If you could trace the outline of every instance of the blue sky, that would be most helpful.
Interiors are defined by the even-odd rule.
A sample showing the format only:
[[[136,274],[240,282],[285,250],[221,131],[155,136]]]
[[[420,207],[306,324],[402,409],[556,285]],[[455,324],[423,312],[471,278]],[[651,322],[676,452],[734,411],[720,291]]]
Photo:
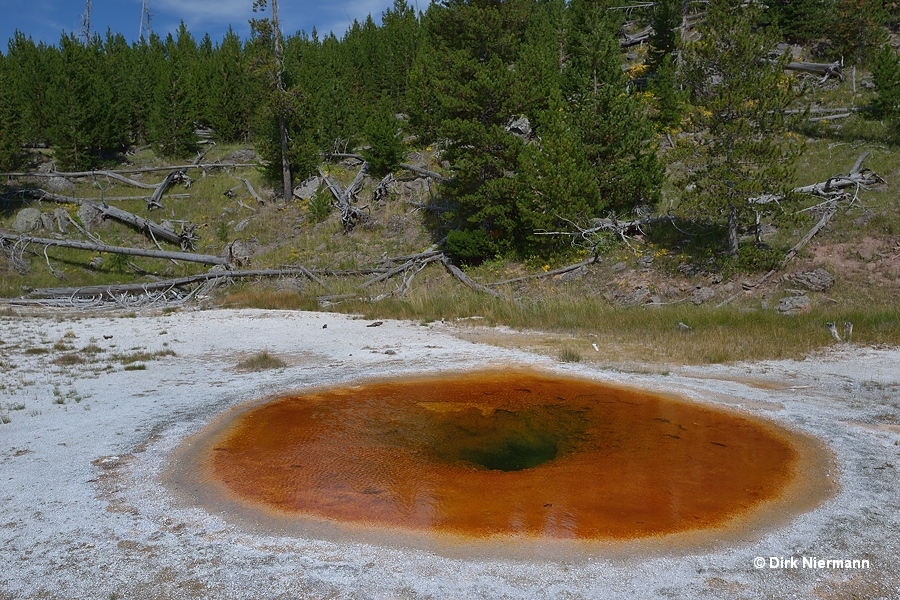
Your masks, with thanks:
[[[214,42],[221,40],[229,25],[242,37],[247,37],[249,31],[248,20],[254,16],[252,10],[253,0],[150,0],[151,24],[153,31],[164,37],[167,33],[175,31],[182,19],[197,40],[209,33]],[[81,30],[81,17],[85,10],[85,0],[0,0],[0,49],[5,53],[8,41],[17,29],[36,40],[56,45],[63,31],[78,34]],[[379,24],[381,14],[393,5],[393,0],[279,0],[279,15],[284,33],[289,35],[301,30],[310,32],[315,25],[321,37],[332,30],[340,38],[355,18],[361,22],[370,14]],[[136,40],[139,32],[142,0],[92,0],[91,29],[103,35],[109,29],[122,34],[130,41]],[[419,7],[424,10],[429,0],[419,0]],[[412,6],[416,7],[416,0],[409,0]]]

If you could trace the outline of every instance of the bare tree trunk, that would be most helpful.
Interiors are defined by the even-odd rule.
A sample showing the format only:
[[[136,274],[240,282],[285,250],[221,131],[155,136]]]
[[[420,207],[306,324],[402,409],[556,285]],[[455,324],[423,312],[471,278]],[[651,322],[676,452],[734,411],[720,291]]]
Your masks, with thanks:
[[[731,207],[729,210],[728,227],[728,254],[731,256],[737,256],[739,245],[739,225],[737,211],[736,207]]]
[[[279,122],[280,143],[282,158],[282,170],[285,204],[291,200],[293,190],[289,159],[289,140],[285,115],[284,106],[280,107]],[[283,52],[281,32],[278,17],[278,0],[271,0],[272,12],[272,21],[274,40],[274,49],[277,73],[277,86],[278,92],[284,92],[283,69]]]

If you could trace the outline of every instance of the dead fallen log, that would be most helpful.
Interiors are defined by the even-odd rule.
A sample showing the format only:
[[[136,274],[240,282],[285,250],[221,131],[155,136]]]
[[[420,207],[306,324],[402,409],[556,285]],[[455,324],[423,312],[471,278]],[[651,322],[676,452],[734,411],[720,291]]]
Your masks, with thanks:
[[[242,178],[243,183],[249,192],[259,204],[265,205],[265,201],[262,198],[256,191],[251,184],[247,178]]]
[[[586,240],[594,234],[604,231],[612,232],[622,236],[627,232],[633,230],[639,230],[645,226],[665,222],[672,222],[675,218],[669,215],[624,221],[613,218],[595,219],[591,221],[592,227],[586,228],[576,227],[579,231],[547,231],[539,230],[534,233],[537,235],[553,235],[575,237],[580,237]]]
[[[401,163],[399,167],[437,180],[440,181],[449,181],[450,179],[436,172],[409,164]]]
[[[634,34],[623,33],[623,37],[619,38],[619,44],[620,48],[629,48],[641,44],[650,39],[654,32],[652,26],[648,26],[643,30]]]
[[[828,198],[834,197],[841,194],[844,189],[851,188],[866,188],[873,185],[885,183],[884,179],[874,172],[862,169],[862,164],[869,154],[868,150],[859,157],[849,173],[834,176],[825,181],[795,188],[790,193],[811,195]],[[750,204],[764,204],[783,201],[785,195],[768,194],[749,199]]]
[[[367,281],[360,286],[360,290],[380,282],[385,281],[398,274],[406,271],[415,266],[423,266],[435,261],[442,260],[443,255],[439,252],[427,252],[422,255],[416,256],[376,277]]]
[[[99,243],[60,239],[32,237],[16,233],[0,231],[0,239],[27,244],[33,244],[86,250],[97,252],[185,261],[214,265],[228,265],[227,259],[221,257],[187,252],[153,250],[109,245]]]
[[[746,291],[751,291],[762,285],[774,276],[779,270],[784,268],[799,253],[801,249],[807,245],[818,232],[827,225],[837,212],[837,205],[832,205],[823,215],[820,219],[801,240],[790,249],[782,260],[778,269],[772,269],[762,276],[757,281],[750,283],[746,283],[742,286],[744,290],[738,292],[727,298],[717,305],[718,308],[728,304],[741,295]]]
[[[184,183],[189,188],[191,180],[181,168],[170,172],[156,188],[152,196],[147,202],[148,211],[157,208],[163,208],[161,200],[162,196],[168,188],[177,183]]]
[[[150,167],[127,169],[120,169],[96,171],[68,172],[8,172],[0,173],[0,177],[33,177],[54,178],[58,177],[69,178],[79,178],[92,177],[99,174],[104,175],[120,175],[179,170],[226,168],[250,168],[260,166],[255,163],[203,163],[201,164],[192,164],[156,167]],[[154,189],[155,185],[142,183],[137,187],[150,186],[146,189]]]
[[[442,254],[440,260],[447,271],[462,283],[471,289],[483,293],[502,299],[505,297],[500,293],[474,281],[470,278],[459,268],[452,264],[449,257]]]
[[[441,181],[448,181],[450,179],[441,174],[421,167],[405,163],[400,163],[397,167]],[[349,153],[332,153],[327,155],[328,157],[337,158],[351,158],[359,160],[364,160],[363,156],[359,154]]]
[[[567,273],[592,264],[599,262],[600,258],[595,255],[590,258],[576,264],[570,265],[545,272],[494,282],[486,284],[487,287],[494,287],[513,283],[517,283],[529,280],[555,276]]]
[[[205,273],[177,278],[144,283],[122,284],[58,288],[45,288],[35,289],[29,292],[28,296],[45,298],[72,297],[111,297],[126,294],[154,292],[214,280],[259,277],[281,277],[295,275],[301,275],[311,278],[309,270],[303,267],[296,268],[230,271],[226,270],[219,271],[215,270]]]
[[[837,77],[840,81],[844,81],[843,66],[839,60],[832,63],[815,63],[794,61],[787,64],[784,68],[789,71],[811,73],[823,76],[822,83],[831,77]]]
[[[119,208],[102,203],[94,202],[90,200],[56,194],[40,189],[22,188],[14,192],[39,201],[50,201],[63,204],[88,205],[104,215],[129,225],[144,233],[148,234],[155,242],[160,239],[176,244],[184,251],[192,250],[198,238],[193,228],[185,228],[180,234],[154,222]]]

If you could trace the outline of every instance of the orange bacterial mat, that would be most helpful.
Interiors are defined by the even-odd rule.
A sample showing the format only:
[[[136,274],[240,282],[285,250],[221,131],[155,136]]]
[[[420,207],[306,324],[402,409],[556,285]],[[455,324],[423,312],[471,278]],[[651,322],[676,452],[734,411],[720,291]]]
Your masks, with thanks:
[[[308,392],[276,399],[244,410],[216,429],[198,457],[206,481],[214,481],[232,501],[286,515],[306,516],[360,526],[374,526],[480,538],[499,535],[564,540],[623,540],[716,527],[780,495],[797,471],[798,455],[787,432],[752,417],[683,400],[582,380],[529,372],[506,371],[377,382]]]

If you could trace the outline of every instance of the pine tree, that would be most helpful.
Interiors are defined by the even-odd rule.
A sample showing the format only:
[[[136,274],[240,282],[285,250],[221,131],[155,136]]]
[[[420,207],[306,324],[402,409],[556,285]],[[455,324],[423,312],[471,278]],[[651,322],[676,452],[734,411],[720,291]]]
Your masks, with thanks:
[[[23,135],[23,124],[16,110],[13,100],[11,77],[8,58],[0,54],[0,171],[15,171],[23,164],[23,156],[22,145],[24,140]]]
[[[195,85],[194,72],[197,63],[198,49],[192,36],[182,21],[176,38],[169,34],[164,45],[165,60],[158,73],[153,106],[150,117],[150,137],[164,155],[176,157],[184,157],[194,152],[198,146],[194,127],[199,115]]]
[[[214,130],[219,139],[230,142],[246,140],[249,134],[249,126],[253,109],[253,98],[258,97],[254,81],[248,76],[242,43],[238,35],[230,28],[211,56],[209,65],[207,98],[205,119]]]
[[[369,118],[366,123],[364,133],[369,146],[361,152],[369,165],[371,173],[381,176],[386,175],[397,168],[406,156],[406,148],[402,138],[400,122],[394,115],[386,92],[377,109]]]
[[[522,230],[523,240],[519,243],[529,250],[542,255],[564,249],[568,241],[556,236],[542,236],[535,234],[540,230],[548,231],[560,226],[570,228],[572,223],[585,223],[597,214],[599,195],[591,166],[587,159],[581,133],[573,122],[573,115],[566,111],[561,99],[557,99],[539,117],[536,143],[526,145],[520,156],[520,189],[517,206],[522,221],[525,225]]]
[[[522,115],[532,118],[546,107],[547,97],[540,92],[549,80],[555,80],[555,74],[524,66],[530,57],[543,55],[528,47],[534,28],[544,27],[549,3],[536,0],[509,0],[502,2],[487,0],[450,0],[430,7],[424,23],[426,35],[411,81],[410,116],[414,132],[425,138],[446,140],[443,157],[452,164],[453,178],[445,190],[456,202],[455,210],[446,215],[447,225],[455,229],[448,237],[448,249],[462,260],[477,261],[495,253],[519,249],[522,238],[527,235],[517,207],[519,184],[516,177],[524,141],[506,130],[512,120]],[[541,65],[541,60],[531,60],[531,65]]]
[[[791,187],[796,160],[802,147],[789,128],[804,115],[784,115],[799,95],[782,68],[788,56],[769,61],[769,52],[777,43],[770,33],[755,27],[759,14],[754,5],[742,8],[740,0],[711,0],[700,40],[687,45],[684,54],[684,78],[693,102],[694,146],[697,161],[687,179],[681,210],[688,217],[725,225],[727,229],[727,250],[730,255],[738,255],[740,228],[755,221],[757,214],[775,211],[779,208],[776,203],[760,204],[748,201],[764,194],[782,194]]]
[[[882,26],[887,17],[883,9],[881,0],[836,0],[837,4],[829,36],[834,44],[834,51],[842,57],[847,64],[863,65],[873,58],[882,44],[887,41],[887,36]]]
[[[52,62],[51,83],[48,89],[48,134],[60,166],[80,170],[98,166],[121,146],[121,131],[115,132],[113,124],[115,120],[114,95],[107,74],[103,68],[102,43],[96,36],[89,45],[84,45],[72,35],[64,35],[61,39],[59,49],[51,51]]]
[[[32,38],[26,36],[17,30],[9,43],[7,58],[11,99],[10,100],[21,120],[22,134],[26,142],[41,144],[49,141],[49,121],[53,111],[50,107],[48,97],[52,85],[53,63],[56,52],[43,43],[35,44]]]
[[[594,217],[605,211],[623,213],[642,205],[652,205],[658,200],[663,174],[662,166],[657,159],[653,127],[645,107],[626,91],[618,43],[615,34],[621,24],[604,3],[593,0],[573,0],[569,3],[566,45],[567,56],[563,88],[585,147],[585,155],[590,165],[597,190],[597,203],[589,216]]]
[[[889,122],[895,136],[900,135],[900,56],[889,45],[885,45],[878,54],[873,67],[873,76],[877,95],[874,102],[877,115]]]
[[[765,3],[769,6],[766,15],[788,41],[794,43],[805,44],[814,40],[827,38],[837,15],[837,0],[769,0]]]

